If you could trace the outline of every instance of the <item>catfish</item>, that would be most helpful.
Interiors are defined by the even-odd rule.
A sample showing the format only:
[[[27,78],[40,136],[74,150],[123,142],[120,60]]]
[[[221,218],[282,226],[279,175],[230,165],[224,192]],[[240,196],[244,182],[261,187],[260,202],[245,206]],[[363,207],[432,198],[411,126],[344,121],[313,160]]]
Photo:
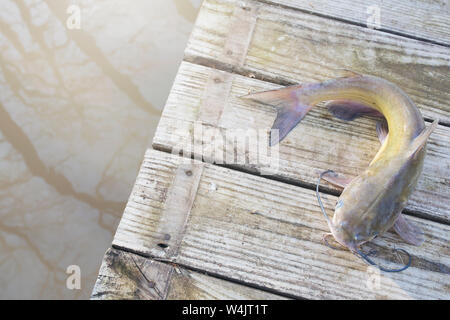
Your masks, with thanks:
[[[284,88],[251,94],[241,97],[277,107],[277,115],[271,131],[278,130],[278,139],[270,139],[270,146],[281,142],[296,126],[314,106],[321,102],[326,102],[326,106],[335,117],[349,121],[363,115],[368,115],[378,118],[376,130],[382,146],[367,168],[355,178],[351,179],[339,173],[328,170],[321,174],[317,186],[317,192],[319,203],[326,218],[332,236],[340,244],[363,258],[371,264],[376,264],[360,249],[362,244],[369,242],[392,228],[396,231],[403,240],[410,244],[418,246],[424,241],[423,231],[419,227],[411,223],[402,213],[409,197],[413,191],[421,174],[426,153],[426,141],[438,124],[437,119],[427,128],[419,110],[406,93],[393,83],[379,77],[351,73],[351,75],[329,80],[319,83],[311,83],[289,86]],[[330,219],[324,209],[318,191],[321,178],[343,189],[335,208],[334,217]],[[408,266],[398,269],[379,268],[385,271],[398,272],[407,268],[411,261],[410,255]]]

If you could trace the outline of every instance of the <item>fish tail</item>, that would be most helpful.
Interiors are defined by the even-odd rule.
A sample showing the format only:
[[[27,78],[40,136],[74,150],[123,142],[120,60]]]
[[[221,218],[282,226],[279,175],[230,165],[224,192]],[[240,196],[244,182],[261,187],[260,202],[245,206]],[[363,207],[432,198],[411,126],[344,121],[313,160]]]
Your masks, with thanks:
[[[328,96],[323,94],[327,92],[328,88],[333,89],[337,84],[342,82],[344,78],[340,78],[318,83],[311,83],[289,86],[284,88],[254,93],[240,97],[252,100],[265,104],[271,105],[277,107],[277,116],[271,128],[271,138],[269,143],[271,146],[276,144],[283,140],[287,135],[305,116],[319,100],[328,101],[325,105],[335,117],[344,120],[352,120],[363,115],[367,115],[383,117],[375,106],[363,102],[350,99],[335,99],[336,93],[332,90],[332,94]],[[346,77],[346,79],[355,78],[354,74],[352,77]]]
[[[297,85],[286,87],[281,89],[265,91],[243,96],[240,98],[250,99],[265,104],[272,105],[277,107],[277,116],[271,128],[270,145],[271,146],[276,144],[283,140],[287,135],[305,116],[313,106],[305,98],[302,94],[307,91],[309,86],[313,86],[316,84],[308,84],[304,85]]]

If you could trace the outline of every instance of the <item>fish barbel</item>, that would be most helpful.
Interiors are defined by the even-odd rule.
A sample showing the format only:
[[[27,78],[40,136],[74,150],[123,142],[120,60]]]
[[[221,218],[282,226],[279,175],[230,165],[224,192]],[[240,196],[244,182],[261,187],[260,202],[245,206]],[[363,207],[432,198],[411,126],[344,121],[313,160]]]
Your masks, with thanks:
[[[251,94],[242,97],[277,107],[277,116],[272,127],[272,134],[277,129],[278,135],[272,135],[270,145],[278,143],[298,124],[312,107],[318,103],[327,101],[326,105],[335,117],[345,120],[352,120],[361,115],[369,115],[379,118],[376,129],[382,146],[367,168],[356,178],[350,179],[338,173],[327,171],[323,178],[334,185],[344,188],[337,202],[332,220],[325,213],[331,233],[337,242],[356,253],[362,244],[368,242],[392,228],[408,243],[419,246],[423,241],[423,233],[419,227],[409,222],[401,213],[420,176],[426,151],[426,141],[438,123],[437,119],[427,128],[420,112],[411,99],[398,87],[389,81],[374,76],[353,74],[350,76],[328,80],[324,82],[304,84]]]

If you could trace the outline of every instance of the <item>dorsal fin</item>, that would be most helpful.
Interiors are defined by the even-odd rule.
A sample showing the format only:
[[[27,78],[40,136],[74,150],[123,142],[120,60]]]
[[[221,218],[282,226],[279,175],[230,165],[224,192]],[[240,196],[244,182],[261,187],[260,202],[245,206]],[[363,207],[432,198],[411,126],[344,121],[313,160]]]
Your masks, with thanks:
[[[368,115],[372,116],[383,117],[383,115],[372,106],[365,104],[361,102],[350,100],[341,99],[339,100],[332,100],[327,102],[324,106],[328,108],[333,115],[335,117],[342,120],[349,121],[354,120],[354,119],[363,115]]]
[[[388,136],[389,130],[387,122],[385,118],[381,119],[383,120],[378,121],[376,125],[376,129],[377,135],[381,144],[383,144],[386,139]]]

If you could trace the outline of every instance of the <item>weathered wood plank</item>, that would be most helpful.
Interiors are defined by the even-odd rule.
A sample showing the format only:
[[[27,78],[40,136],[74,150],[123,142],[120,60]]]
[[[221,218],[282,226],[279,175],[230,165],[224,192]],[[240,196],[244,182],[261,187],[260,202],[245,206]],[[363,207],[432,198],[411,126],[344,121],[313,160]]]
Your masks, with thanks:
[[[160,236],[157,246],[165,250],[158,250],[154,253],[159,257],[168,258],[177,255],[177,251],[179,250],[180,240],[182,236],[193,204],[193,200],[197,191],[198,184],[202,173],[203,163],[198,163],[194,164],[190,163],[183,166],[178,167],[177,171],[171,184],[166,196],[166,205],[161,215],[161,223],[156,233]]]
[[[173,267],[168,264],[166,264],[141,257],[137,255],[113,249],[108,249],[104,257],[91,297],[91,299],[146,299],[151,300],[166,299],[169,288],[169,282],[172,276],[173,271]]]
[[[220,108],[220,115],[215,126],[222,129],[215,140],[220,149],[229,152],[256,158],[258,150],[242,148],[235,150],[234,135],[239,133],[238,129],[270,129],[276,114],[275,108],[238,98],[250,91],[269,90],[280,86],[238,75],[233,75],[183,61],[163,113],[153,141],[153,146],[158,149],[168,150],[172,149],[194,151],[196,156],[208,153],[206,148],[210,143],[206,134],[202,137],[195,138],[196,150],[192,147],[195,128],[203,128],[204,133],[211,129],[210,123],[203,125],[198,120],[199,108],[207,108],[204,103],[204,91],[211,90],[211,75],[223,74],[222,78],[231,82],[229,96],[209,105],[211,114],[216,108]],[[298,183],[316,184],[318,173],[331,168],[350,177],[354,177],[365,169],[380,147],[375,130],[375,121],[368,118],[361,118],[349,123],[333,118],[325,108],[318,106],[312,110],[278,147],[279,155],[279,169],[271,172],[276,177]],[[407,209],[432,218],[450,221],[450,190],[449,186],[450,166],[450,127],[438,126],[428,142],[426,159],[423,172],[416,189],[408,203]],[[241,164],[241,168],[258,172],[265,169],[264,163],[247,161]],[[224,147],[218,143],[226,132]],[[214,160],[220,160],[221,154],[216,154]],[[259,140],[259,144],[267,145],[266,141]],[[232,159],[230,165],[236,162]],[[216,84],[223,87],[223,83]]]
[[[344,0],[339,1],[317,0],[312,1],[308,0],[264,0],[263,2],[278,4],[318,14],[353,22],[367,26],[372,24],[368,20],[374,13],[373,9],[369,9],[375,6],[379,8],[380,18],[380,25],[379,29],[427,40],[431,40],[437,43],[450,44],[450,30],[448,26],[450,23],[450,7],[448,1],[405,0],[390,1],[374,0]]]
[[[219,279],[200,273],[188,270],[178,266],[160,262],[134,254],[115,249],[107,249],[91,298],[92,300],[141,299],[155,300],[160,299],[176,300],[237,299],[241,300],[250,299],[285,299],[280,296],[242,285]]]
[[[422,111],[425,118],[438,119],[443,123],[450,124],[449,90],[450,84],[450,48],[432,44],[313,15],[266,4],[259,6],[252,1],[224,0],[205,0],[185,52],[186,61],[231,69],[247,75],[254,74],[259,78],[266,78],[279,83],[292,83],[317,81],[342,76],[341,68],[345,68],[358,72],[379,76],[398,84],[409,95]],[[237,11],[241,11],[248,5],[256,6],[257,17],[245,61],[241,64],[233,64],[225,63],[224,47],[230,34],[234,33],[231,16]]]
[[[417,218],[408,217],[424,229],[426,241],[421,247],[413,247],[405,244],[393,233],[389,233],[378,239],[370,246],[378,250],[380,260],[386,265],[394,247],[406,248],[413,257],[412,266],[404,272],[396,274],[381,273],[378,281],[372,282],[374,269],[368,267],[359,259],[347,251],[333,250],[322,243],[322,236],[327,228],[313,191],[210,164],[204,164],[197,191],[177,255],[168,259],[183,265],[210,272],[247,283],[269,288],[278,292],[305,298],[364,299],[405,298],[446,299],[450,297],[449,253],[448,240],[449,226]],[[114,247],[123,248],[145,255],[152,256],[155,250],[166,250],[158,246],[160,225],[166,223],[160,219],[166,205],[166,195],[179,167],[193,160],[149,149],[146,155],[136,182],[113,242]],[[336,200],[334,196],[324,195],[323,199],[326,210],[331,213]],[[367,282],[376,284],[371,287]]]

